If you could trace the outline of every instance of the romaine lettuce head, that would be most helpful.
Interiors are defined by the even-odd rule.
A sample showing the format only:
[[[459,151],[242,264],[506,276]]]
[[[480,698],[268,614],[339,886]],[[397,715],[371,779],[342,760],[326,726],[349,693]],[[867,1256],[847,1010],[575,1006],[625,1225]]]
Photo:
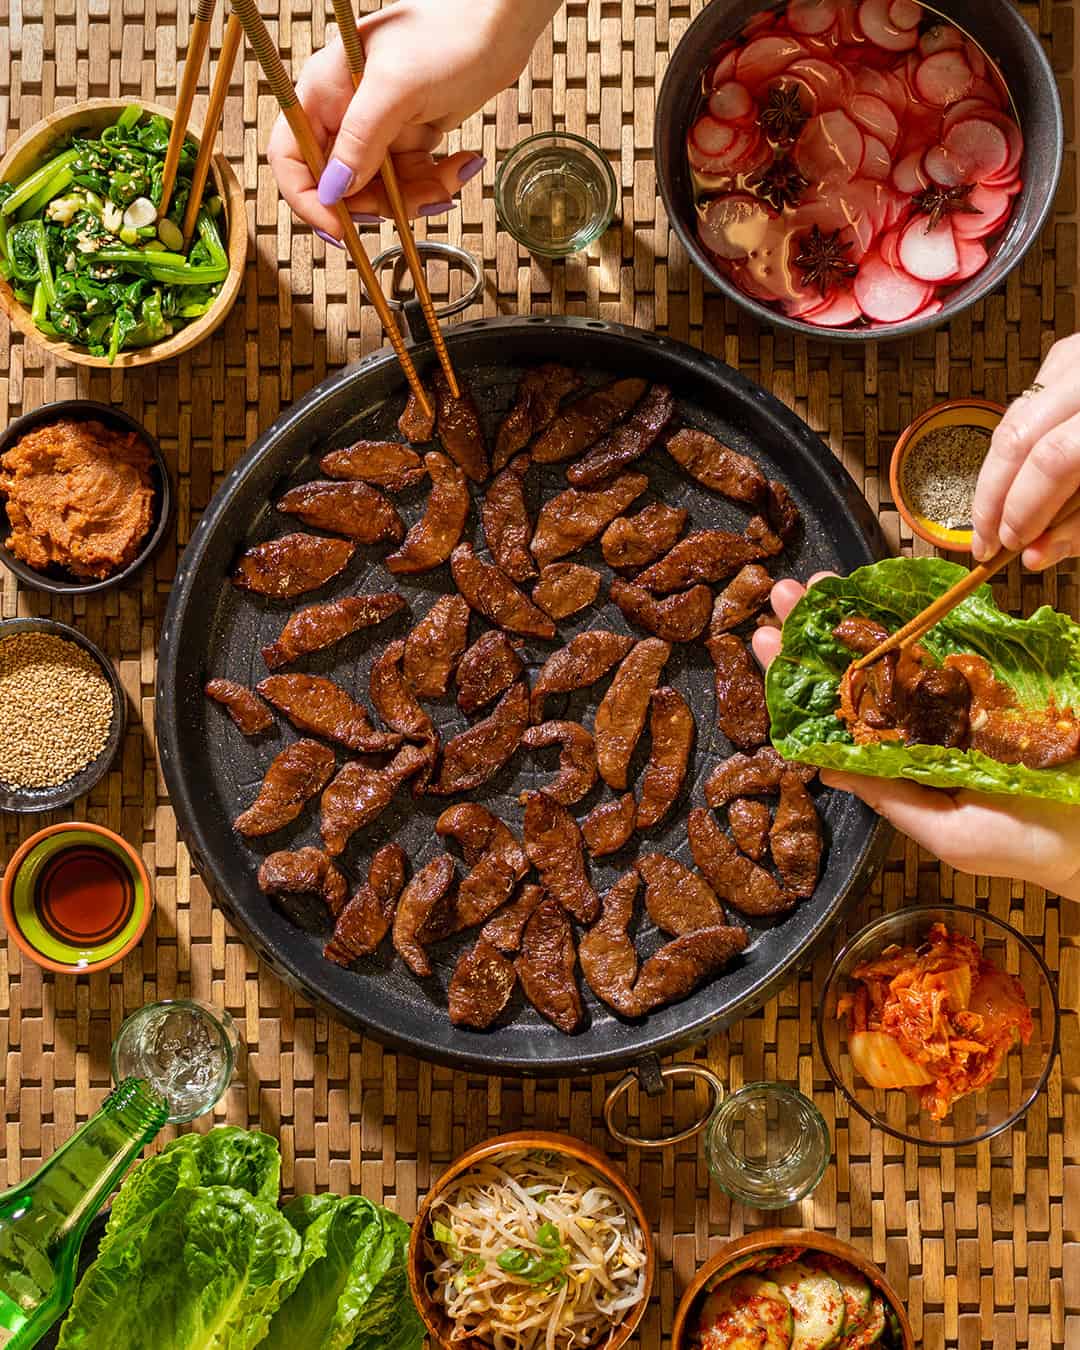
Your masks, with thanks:
[[[267,1134],[235,1127],[218,1127],[204,1134],[190,1133],[171,1141],[159,1154],[146,1158],[129,1173],[113,1201],[99,1252],[106,1251],[118,1234],[129,1224],[156,1208],[182,1187],[227,1186],[242,1190],[271,1205],[276,1205],[279,1191],[281,1160],[277,1140]]]
[[[301,1239],[277,1208],[231,1186],[180,1188],[170,1198],[124,1227],[83,1276],[60,1334],[58,1350],[232,1350],[248,1350],[262,1342],[278,1304],[291,1289],[300,1272]]]
[[[977,751],[889,742],[858,747],[836,715],[840,681],[854,654],[831,636],[835,625],[846,615],[864,615],[895,631],[966,574],[965,568],[938,558],[890,559],[858,569],[846,578],[827,577],[810,588],[784,623],[782,649],[765,679],[774,746],[786,758],[878,777],[911,779],[934,787],[971,789],[989,793],[1034,796],[1080,805],[1080,761],[1053,770],[1003,764]],[[985,585],[947,615],[921,642],[939,662],[951,653],[976,653],[986,658],[997,677],[1012,688],[1021,706],[1045,710],[1052,697],[1058,708],[1080,708],[1080,625],[1045,605],[1027,620],[1015,619],[996,608],[990,587]]]
[[[305,1272],[289,1298],[279,1306],[261,1350],[361,1350],[420,1350],[425,1332],[409,1293],[406,1266],[409,1226],[388,1211],[359,1196],[322,1195],[298,1197],[285,1206],[284,1214],[303,1235]]]

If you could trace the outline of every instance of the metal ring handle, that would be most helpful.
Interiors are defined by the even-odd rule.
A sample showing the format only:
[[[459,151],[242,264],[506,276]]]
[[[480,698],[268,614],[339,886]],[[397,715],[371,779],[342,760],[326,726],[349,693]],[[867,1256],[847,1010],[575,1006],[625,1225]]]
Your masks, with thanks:
[[[459,246],[439,241],[417,242],[416,246],[421,258],[434,257],[457,263],[474,278],[470,289],[458,299],[435,309],[436,316],[441,319],[454,315],[474,303],[482,292],[484,279],[481,265],[474,255]],[[400,311],[415,302],[411,299],[404,300],[397,298],[407,267],[404,251],[399,244],[380,251],[371,262],[376,274],[390,262],[394,261],[394,270],[391,284],[392,290],[386,301],[392,309]]]
[[[670,1146],[694,1137],[705,1128],[723,1097],[724,1089],[719,1077],[709,1069],[697,1064],[676,1064],[661,1067],[660,1077],[665,1080],[688,1078],[704,1081],[712,1090],[713,1099],[706,1113],[691,1126],[674,1135],[647,1139],[628,1134],[616,1127],[613,1122],[614,1106],[638,1079],[634,1073],[626,1074],[607,1095],[604,1102],[604,1120],[609,1133],[618,1141],[633,1147],[648,1149],[658,1149]]]

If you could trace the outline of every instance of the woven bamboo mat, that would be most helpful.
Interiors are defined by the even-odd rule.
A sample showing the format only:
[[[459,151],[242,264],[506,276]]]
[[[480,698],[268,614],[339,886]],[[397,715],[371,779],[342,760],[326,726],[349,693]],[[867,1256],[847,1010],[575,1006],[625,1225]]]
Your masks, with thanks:
[[[190,865],[154,762],[152,710],[157,636],[177,556],[225,470],[281,410],[335,368],[379,344],[377,321],[340,256],[292,222],[262,157],[275,109],[251,59],[236,76],[224,119],[224,148],[245,184],[254,243],[242,296],[220,334],[177,363],[136,373],[76,373],[0,327],[0,418],[74,394],[120,403],[157,433],[178,483],[177,539],[128,590],[74,605],[20,590],[3,574],[0,615],[45,614],[79,625],[117,661],[133,713],[120,765],[74,813],[110,825],[141,847],[156,886],[157,912],[144,944],[119,969],[78,980],[46,976],[0,940],[0,1047],[4,1051],[0,1188],[33,1170],[99,1103],[109,1084],[108,1047],[124,1015],[151,999],[190,994],[228,1007],[241,1026],[246,1058],[218,1118],[280,1135],[289,1189],[359,1189],[410,1217],[433,1174],[468,1144],[527,1122],[604,1142],[601,1079],[524,1084],[456,1074],[395,1054],[342,1029],[280,984],[216,912]],[[531,311],[588,314],[667,331],[732,362],[788,403],[828,440],[876,507],[894,549],[913,550],[888,497],[887,466],[892,439],[914,414],[948,394],[1012,398],[1027,384],[1050,341],[1077,328],[1077,148],[1071,139],[1056,219],[1008,286],[951,325],[914,341],[844,349],[764,331],[706,289],[669,230],[655,192],[651,151],[654,99],[668,57],[701,0],[570,0],[518,85],[469,121],[460,141],[487,154],[486,172],[465,189],[460,209],[427,230],[484,258],[484,301],[462,317]],[[1080,910],[1031,887],[961,877],[901,839],[853,923],[880,909],[943,897],[986,906],[1036,938],[1060,976],[1064,1016],[1062,1061],[1020,1130],[958,1157],[907,1150],[839,1109],[811,1046],[812,1014],[827,958],[765,1008],[696,1052],[733,1085],[763,1077],[793,1081],[815,1098],[835,1134],[835,1161],[812,1199],[780,1217],[853,1238],[884,1268],[907,1302],[918,1338],[929,1350],[1080,1345]],[[184,0],[0,0],[0,140],[7,143],[50,110],[89,96],[141,95],[171,103],[190,22]],[[533,262],[497,231],[491,186],[497,158],[522,135],[557,124],[597,139],[618,166],[622,219],[586,258],[551,267]],[[713,1189],[694,1143],[657,1157],[632,1152],[624,1161],[655,1222],[661,1259],[659,1280],[638,1344],[648,1350],[667,1344],[677,1293],[721,1238],[764,1223]],[[1050,51],[1074,130],[1074,0],[1021,6]],[[1075,570],[1040,577],[1010,573],[1000,598],[1025,613],[1044,601],[1080,614]],[[295,0],[276,28],[294,70],[323,42],[329,25],[323,7]],[[651,1134],[693,1118],[696,1100],[688,1088],[659,1107],[642,1104],[642,1128]],[[41,821],[4,817],[1,861]],[[434,273],[434,291],[444,300],[456,280]],[[211,51],[217,54],[223,25],[220,6]]]

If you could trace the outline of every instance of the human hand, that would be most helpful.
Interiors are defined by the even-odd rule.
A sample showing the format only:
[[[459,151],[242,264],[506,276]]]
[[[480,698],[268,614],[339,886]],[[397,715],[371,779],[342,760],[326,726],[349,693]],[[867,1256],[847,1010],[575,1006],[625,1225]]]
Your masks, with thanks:
[[[985,795],[963,789],[953,792],[925,787],[905,779],[886,779],[822,769],[820,777],[825,786],[854,793],[896,827],[939,858],[962,872],[1024,879],[1071,899],[1080,900],[1080,808],[1043,800]],[[782,623],[806,590],[797,581],[786,579],[778,582],[772,590],[772,608]],[[759,661],[766,669],[781,649],[780,629],[764,625],[753,634],[752,645]],[[811,576],[810,585],[827,573]]]
[[[307,61],[297,83],[298,94],[328,163],[317,185],[283,116],[277,119],[267,153],[282,194],[296,214],[336,241],[342,236],[334,206],[343,196],[354,219],[371,222],[392,212],[377,172],[389,149],[392,154],[409,215],[439,215],[451,209],[456,191],[483,168],[484,158],[473,150],[438,159],[432,154],[446,130],[452,129],[518,77],[543,26],[558,7],[559,0],[400,0],[361,19],[358,29],[366,57],[365,74],[355,91],[339,36]]]
[[[1080,377],[1076,374],[1080,355],[1080,334],[1055,342],[1040,369],[1033,389],[1013,402],[993,435],[990,450],[980,473],[973,508],[974,537],[972,550],[977,560],[985,561],[1002,546],[1012,550],[1023,549],[1022,564],[1033,570],[1043,569],[1080,552],[1080,516],[1048,530],[1051,520],[1080,487]]]

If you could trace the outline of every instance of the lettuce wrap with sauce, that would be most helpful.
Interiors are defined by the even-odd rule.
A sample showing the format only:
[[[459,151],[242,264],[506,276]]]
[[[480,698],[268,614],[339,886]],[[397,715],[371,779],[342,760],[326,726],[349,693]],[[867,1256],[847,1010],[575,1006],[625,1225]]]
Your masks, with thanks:
[[[939,788],[965,788],[991,794],[1025,795],[1080,805],[1080,759],[1050,769],[1003,763],[976,750],[891,740],[859,745],[838,716],[841,680],[856,654],[833,635],[838,622],[849,616],[865,616],[894,632],[965,575],[964,567],[938,558],[891,559],[858,569],[846,578],[827,577],[809,589],[784,622],[782,649],[767,673],[766,686],[774,747],[787,758],[876,777],[904,778]],[[938,664],[951,655],[974,653],[986,659],[998,680],[1010,687],[1020,710],[1043,715],[1049,706],[1061,713],[1080,709],[1080,624],[1044,605],[1025,621],[1002,612],[994,602],[990,586],[986,584],[947,615],[920,643]]]

